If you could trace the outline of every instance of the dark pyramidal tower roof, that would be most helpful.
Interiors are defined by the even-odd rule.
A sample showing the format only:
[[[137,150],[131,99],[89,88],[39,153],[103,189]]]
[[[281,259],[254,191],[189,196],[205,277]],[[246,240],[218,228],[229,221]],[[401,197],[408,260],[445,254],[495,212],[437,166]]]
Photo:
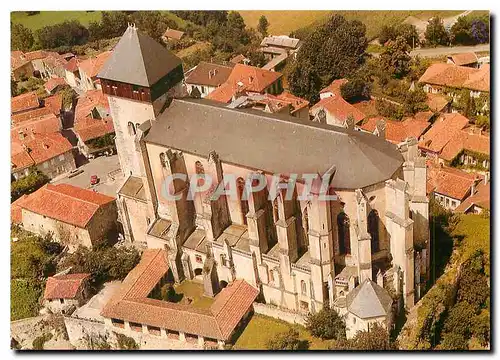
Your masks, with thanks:
[[[127,29],[114,49],[112,55],[105,64],[97,77],[101,78],[146,87],[150,87],[161,79],[174,69],[181,64],[181,60],[163,46],[148,36],[143,34],[134,26],[130,25]]]

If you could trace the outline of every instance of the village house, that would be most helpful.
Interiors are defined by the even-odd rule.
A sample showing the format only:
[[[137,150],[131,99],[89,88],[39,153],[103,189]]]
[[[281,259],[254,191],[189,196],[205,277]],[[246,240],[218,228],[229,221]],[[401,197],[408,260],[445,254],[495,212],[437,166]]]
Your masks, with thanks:
[[[341,95],[337,93],[330,93],[332,96],[325,96],[310,109],[310,114],[313,121],[325,124],[333,125],[341,127],[347,127],[347,120],[352,119],[353,123],[357,124],[365,119],[366,115],[358,109],[343,99]]]
[[[11,115],[11,126],[14,127],[26,122],[50,115],[60,118],[60,116],[63,110],[62,107],[62,97],[59,93],[45,98],[38,101],[38,105],[42,107],[33,108],[29,110],[21,112]],[[35,104],[34,97],[30,99],[24,99],[28,102],[34,101],[33,104]],[[19,107],[19,103],[14,106]]]
[[[422,135],[431,125],[429,121],[432,116],[432,112],[423,112],[415,114],[415,116],[406,118],[401,121],[397,121],[383,118],[384,117],[373,117],[366,120],[359,128],[363,130],[379,136],[383,136],[386,140],[396,144],[403,142],[408,138],[413,137],[418,140]],[[381,123],[382,120],[385,123]]]
[[[183,31],[167,28],[167,29],[162,36],[162,40],[166,43],[170,41],[177,41],[181,40],[184,36],[185,33]]]
[[[181,60],[130,25],[117,45],[113,54],[99,74],[108,99],[116,133],[116,144],[125,184],[119,192],[119,212],[126,243],[166,252],[166,262],[176,283],[197,278],[203,279],[206,293],[215,294],[228,283],[220,296],[229,288],[245,282],[258,291],[262,301],[303,315],[333,304],[337,296],[335,278],[346,268],[351,275],[348,280],[360,284],[382,272],[383,276],[403,281],[387,281],[386,287],[402,297],[404,306],[411,308],[419,298],[420,268],[428,275],[430,254],[428,201],[425,188],[426,168],[424,158],[419,156],[416,139],[412,137],[398,147],[377,136],[354,130],[352,126],[344,128],[283,115],[226,107],[233,94],[219,104],[209,100],[184,97],[182,73],[177,72]],[[214,181],[212,190],[222,183],[226,174],[236,175],[236,197],[214,197],[198,193],[192,199],[187,197],[188,185],[181,181],[172,183],[174,193],[180,195],[175,201],[163,193],[165,181],[173,174],[184,175],[189,179],[196,175],[209,174]],[[172,326],[159,320],[169,318],[136,307],[133,300],[120,301],[120,313],[104,313],[105,317],[118,319],[117,324],[144,330],[144,325],[160,328]],[[247,179],[290,173],[299,174],[295,190],[287,196],[286,177],[276,180],[282,184],[248,193],[248,198],[243,197]],[[304,174],[317,174],[330,186],[333,199],[320,199],[318,190],[311,190],[307,200],[297,197],[306,189]],[[114,81],[120,81],[124,88],[141,87],[146,96],[138,98],[131,92],[111,87]],[[238,63],[228,80],[243,69],[245,76],[232,79],[243,82],[248,76],[248,68]],[[264,78],[273,76],[273,84],[282,74],[266,72]],[[199,330],[174,329],[178,332],[195,333]],[[215,334],[200,334],[204,337],[222,339]],[[151,48],[157,49],[154,59],[150,59]],[[254,77],[246,86],[261,82]],[[145,69],[141,72],[127,71],[136,68]],[[206,97],[211,98],[223,85]],[[135,314],[143,314],[149,318],[138,318]]]
[[[481,179],[473,173],[468,173],[461,170],[439,165],[428,163],[427,175],[427,195],[435,199],[446,209],[453,211],[470,196],[475,193],[475,189]]]
[[[162,300],[158,300],[156,296],[160,289],[172,276],[166,251],[162,249],[147,249],[143,253],[140,263],[131,271],[123,281],[120,287],[106,304],[101,313],[108,330],[123,334],[132,337],[137,341],[144,335],[151,335],[160,339],[173,339],[185,342],[195,343],[201,347],[206,346],[223,349],[225,344],[231,342],[233,336],[242,322],[248,317],[253,308],[253,303],[259,292],[244,280],[236,280],[214,296],[214,303],[208,308],[199,308],[192,305],[180,304]]]
[[[11,75],[14,80],[18,81],[29,78],[29,77],[33,76],[34,70],[32,63],[27,59],[21,51],[11,51]]]
[[[46,56],[41,60],[43,64],[43,68],[42,77],[46,79],[53,77],[57,77],[64,78],[66,73],[65,70],[65,65],[67,64],[67,60],[62,56],[56,52],[48,52]]]
[[[254,109],[264,111],[270,113],[288,114],[294,117],[309,120],[309,109],[308,107],[309,103],[307,100],[297,97],[286,91],[285,91],[278,95],[264,94],[241,96],[228,105],[229,108],[248,109]]]
[[[326,98],[332,97],[335,95],[341,96],[341,86],[347,83],[349,81],[346,79],[335,79],[331,84],[324,88],[320,91],[320,100],[322,100]]]
[[[472,126],[468,126],[455,133],[455,134],[446,144],[443,148],[439,156],[439,160],[445,164],[451,166],[459,167],[460,166],[478,170],[488,170],[490,167],[490,138],[488,134],[479,129]]]
[[[105,62],[106,62],[112,53],[112,51],[108,51],[101,53],[96,56],[92,56],[84,60],[78,62],[79,77],[79,81],[76,82],[79,83],[79,88],[85,91],[100,89],[100,85],[98,81],[97,76]],[[66,75],[66,69],[65,72]]]
[[[243,95],[263,94],[268,93],[274,95],[280,94],[283,90],[282,79],[282,73],[264,70],[256,67],[240,64],[236,64],[234,67],[225,83],[224,83],[209,94],[206,98],[212,100],[225,103],[229,103],[234,100]]]
[[[448,96],[453,100],[452,104],[457,102],[460,90],[465,89],[470,91],[470,97],[477,98],[483,94],[489,96],[490,88],[490,68],[489,64],[485,64],[479,69],[456,65],[448,63],[435,63],[428,67],[424,74],[419,78],[419,83],[423,84],[424,91],[428,93],[441,94]]]
[[[79,61],[77,57],[73,57],[66,63],[64,67],[65,73],[65,79],[68,85],[69,85],[74,88],[76,87],[80,87],[80,80],[81,82],[80,74],[78,66],[79,66]]]
[[[67,85],[65,79],[63,78],[51,78],[47,80],[47,81],[44,85],[44,87],[46,91],[49,95],[51,95],[55,93],[60,89]]]
[[[35,90],[31,92],[25,93],[11,98],[11,115],[20,114],[32,110],[36,109],[40,107],[40,102]]]
[[[243,54],[239,54],[230,59],[230,64],[237,64],[241,63],[247,65],[249,65],[250,61],[250,59],[246,58]]]
[[[279,56],[285,54],[288,56],[297,52],[300,47],[302,43],[299,39],[291,38],[285,35],[275,36],[270,35],[263,38],[260,45],[260,49],[268,59],[271,59]]]
[[[471,52],[469,53],[464,53],[451,55],[447,56],[447,62],[448,64],[452,64],[458,66],[464,66],[473,68],[477,68],[478,66],[478,59],[475,53]]]
[[[22,227],[28,231],[44,236],[51,233],[54,240],[68,246],[70,250],[75,250],[79,245],[91,248],[101,242],[111,240],[110,237],[115,237],[117,213],[115,198],[111,197],[89,190],[66,184],[51,185],[47,184],[30,195],[19,204],[22,210]]]
[[[463,129],[468,126],[469,120],[461,114],[456,113],[440,114],[427,132],[421,136],[419,143],[419,148],[428,158],[432,158],[438,161],[440,155],[444,148],[452,138],[453,138]]]
[[[222,84],[226,82],[232,72],[233,68],[229,66],[221,65],[202,61],[196,66],[185,74],[185,81],[188,93],[191,95],[195,87],[203,99]]]
[[[483,180],[475,187],[475,193],[469,197],[458,206],[455,210],[456,212],[467,213],[480,214],[486,211],[490,211],[490,190],[489,173],[486,173]]]
[[[88,281],[90,277],[90,274],[84,273],[78,273],[76,274],[60,274],[53,276],[47,278],[44,294],[44,306],[49,309],[53,313],[61,313],[66,314],[78,307],[84,304],[88,297],[89,293],[89,286]]]
[[[44,61],[45,58],[50,55],[55,53],[48,52],[43,50],[36,50],[38,51],[34,51],[26,53],[25,52],[25,57],[31,62],[34,69],[34,75],[38,77],[40,77],[46,80],[49,76],[45,68]]]
[[[427,98],[426,103],[426,104],[432,112],[437,113],[447,113],[451,112],[451,99],[445,95],[432,93],[426,93]]]

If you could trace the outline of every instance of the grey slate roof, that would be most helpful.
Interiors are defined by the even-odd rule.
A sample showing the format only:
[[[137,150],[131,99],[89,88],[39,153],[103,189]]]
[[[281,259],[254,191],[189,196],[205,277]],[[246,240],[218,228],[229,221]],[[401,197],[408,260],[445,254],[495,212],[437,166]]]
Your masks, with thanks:
[[[145,138],[145,142],[157,144],[200,156],[207,157],[210,151],[216,151],[223,162],[240,165],[269,173],[291,174],[318,173],[322,175],[335,164],[337,170],[332,182],[333,187],[345,189],[354,189],[364,187],[390,179],[403,163],[403,157],[394,145],[374,135],[295,118],[288,115],[269,114],[257,110],[229,109],[223,104],[204,99],[185,99],[173,99],[171,104],[152,124],[152,128]]]
[[[393,300],[392,299],[387,291],[369,279],[365,279],[365,281],[347,294],[346,298],[348,311],[349,311],[359,317],[364,319],[368,318],[386,316],[390,313]]]
[[[112,55],[105,64],[98,75],[99,78],[107,79],[146,87],[150,87],[176,67],[181,64],[181,60],[163,46],[148,36],[143,34],[134,27],[129,26],[115,48]]]

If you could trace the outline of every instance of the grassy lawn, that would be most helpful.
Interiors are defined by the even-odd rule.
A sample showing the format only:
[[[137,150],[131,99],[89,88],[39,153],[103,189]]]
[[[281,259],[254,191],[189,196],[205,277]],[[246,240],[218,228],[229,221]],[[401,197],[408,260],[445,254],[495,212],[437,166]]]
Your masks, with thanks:
[[[237,340],[233,348],[236,350],[266,350],[267,341],[272,338],[277,334],[288,331],[291,328],[295,328],[299,333],[301,339],[308,340],[310,343],[310,350],[319,350],[328,348],[328,342],[311,336],[305,328],[299,325],[293,325],[283,321],[269,317],[257,314],[254,314]]]
[[[11,12],[11,21],[15,23],[20,23],[34,31],[45,26],[52,25],[63,22],[66,20],[78,20],[82,24],[86,26],[92,21],[99,21],[101,17],[101,11],[95,11],[91,12],[83,11],[42,11],[38,14],[29,16],[23,11]]]
[[[203,284],[197,282],[191,281],[185,281],[180,284],[175,286],[174,286],[176,293],[180,296],[182,293],[182,297],[178,303],[185,304],[189,304],[195,307],[200,308],[208,308],[214,303],[214,299],[207,297],[203,295]],[[188,298],[193,300],[190,304]]]

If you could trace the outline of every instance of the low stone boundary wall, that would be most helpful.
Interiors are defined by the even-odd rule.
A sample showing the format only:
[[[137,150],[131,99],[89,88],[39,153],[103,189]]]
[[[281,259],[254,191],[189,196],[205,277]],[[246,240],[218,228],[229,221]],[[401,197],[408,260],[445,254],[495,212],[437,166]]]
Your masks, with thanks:
[[[103,322],[93,321],[86,319],[82,319],[69,316],[65,316],[64,321],[70,343],[78,349],[87,349],[86,337],[95,338],[100,336],[105,337],[109,334]]]
[[[254,303],[253,305],[255,313],[279,319],[292,324],[299,324],[305,327],[305,316],[291,311],[279,308],[273,305],[258,303]]]

